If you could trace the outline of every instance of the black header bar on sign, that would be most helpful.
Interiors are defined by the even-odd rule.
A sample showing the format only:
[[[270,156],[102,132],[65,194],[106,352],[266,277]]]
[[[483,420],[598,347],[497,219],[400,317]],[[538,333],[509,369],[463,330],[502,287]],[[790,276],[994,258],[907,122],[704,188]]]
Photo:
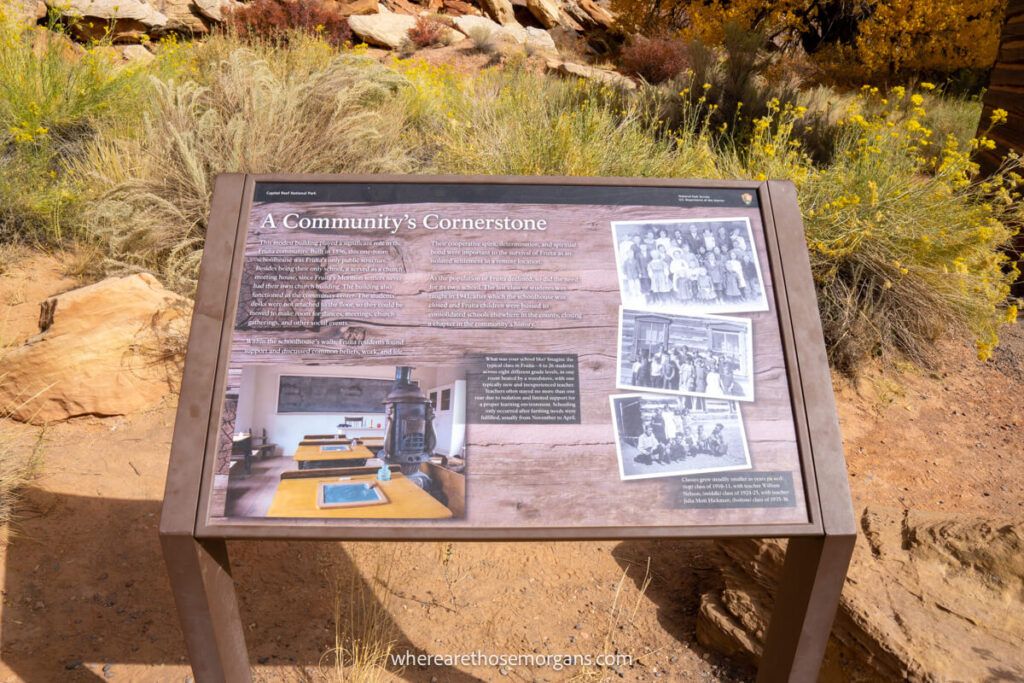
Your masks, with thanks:
[[[258,182],[255,188],[254,202],[281,202],[398,204],[433,203],[496,203],[601,205],[746,208],[758,206],[757,193],[747,189],[682,187],[549,185],[430,183],[319,183],[297,182]]]

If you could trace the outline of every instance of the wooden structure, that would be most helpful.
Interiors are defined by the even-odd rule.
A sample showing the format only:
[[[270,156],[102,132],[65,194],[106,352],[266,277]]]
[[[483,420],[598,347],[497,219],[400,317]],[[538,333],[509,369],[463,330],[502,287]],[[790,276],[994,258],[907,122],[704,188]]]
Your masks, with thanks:
[[[663,179],[444,177],[220,176],[216,182],[173,440],[160,527],[163,550],[197,683],[252,680],[226,545],[227,539],[479,541],[764,537],[790,539],[759,673],[761,681],[812,681],[817,677],[857,534],[813,281],[795,189],[792,183]],[[591,278],[558,290],[580,289],[565,305],[582,314],[568,328],[451,330],[419,323],[409,316],[427,308],[417,259],[430,259],[432,233],[419,229],[388,243],[413,282],[399,281],[394,291],[417,334],[388,363],[410,360],[442,364],[473,349],[536,349],[540,343],[590,360],[580,364],[576,379],[581,407],[574,427],[471,423],[465,490],[469,499],[452,502],[467,513],[460,519],[409,489],[405,477],[394,476],[386,491],[390,500],[406,498],[411,510],[397,519],[372,519],[369,507],[355,520],[336,517],[339,510],[310,510],[318,479],[373,475],[348,468],[285,473],[270,511],[283,517],[233,518],[216,509],[221,421],[234,405],[226,402],[231,354],[246,351],[247,338],[232,335],[260,313],[248,307],[236,328],[236,306],[254,239],[273,239],[259,229],[270,209],[255,197],[261,196],[317,196],[378,214],[386,204],[397,216],[422,210],[423,203],[468,203],[473,215],[545,215],[564,229],[548,238],[585,243],[571,265]],[[773,479],[792,476],[791,506],[696,506],[672,503],[680,477],[639,483],[618,481],[607,400],[614,381],[614,333],[619,293],[608,222],[654,215],[731,216],[740,211],[756,223],[755,240],[771,310],[753,313],[758,400],[742,407],[760,469]],[[460,238],[487,247],[497,236],[473,232]],[[366,322],[360,335],[385,334],[394,327]],[[287,232],[290,244],[324,236]],[[564,481],[567,461],[573,463],[571,486]]]
[[[297,449],[293,457],[301,469],[322,466],[344,466],[343,463],[355,461],[353,465],[358,466],[366,465],[366,461],[375,456],[366,446],[345,444],[326,444],[312,445],[304,442]]]
[[[983,111],[979,126],[979,133],[988,128],[992,112],[996,109],[1002,109],[1008,112],[1008,120],[1004,124],[997,126],[988,134],[996,143],[996,150],[979,150],[978,158],[984,169],[991,171],[995,169],[1007,152],[1013,150],[1024,155],[1024,0],[1008,0],[997,60],[991,73],[989,85],[983,99]]]
[[[1024,0],[1008,0],[997,60],[990,77],[989,87],[984,96],[982,116],[979,125],[979,133],[988,128],[992,112],[998,108],[1007,111],[1007,121],[987,134],[996,144],[995,150],[979,150],[977,158],[984,172],[993,172],[1007,153],[1013,150],[1024,157]],[[1019,263],[1024,255],[1024,234],[1018,234],[1014,239],[1011,256]],[[1015,295],[1024,295],[1024,274],[1012,288]]]

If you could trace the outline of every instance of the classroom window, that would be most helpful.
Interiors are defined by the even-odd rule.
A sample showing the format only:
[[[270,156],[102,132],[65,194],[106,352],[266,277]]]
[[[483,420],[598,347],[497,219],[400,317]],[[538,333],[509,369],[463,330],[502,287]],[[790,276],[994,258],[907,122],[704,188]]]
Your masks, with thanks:
[[[636,318],[635,354],[640,355],[644,353],[653,353],[663,348],[669,342],[669,321],[664,318],[650,316]]]
[[[441,392],[441,400],[440,411],[446,411],[450,410],[451,396],[451,389],[443,389]]]
[[[742,333],[730,331],[711,329],[711,349],[715,352],[727,355],[736,363],[736,373],[742,375],[747,375],[746,359],[746,355],[743,351],[744,347]]]
[[[437,392],[431,392],[429,395],[429,399],[431,403],[431,405],[437,407],[438,405],[438,400]]]

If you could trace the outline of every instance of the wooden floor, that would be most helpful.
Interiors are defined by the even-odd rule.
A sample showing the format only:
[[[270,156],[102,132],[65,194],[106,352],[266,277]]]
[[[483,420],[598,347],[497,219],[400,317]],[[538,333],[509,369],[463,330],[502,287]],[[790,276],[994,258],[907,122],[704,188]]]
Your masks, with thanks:
[[[282,472],[298,469],[295,461],[290,457],[279,456],[262,459],[255,459],[252,463],[251,473],[247,475],[240,471],[237,473],[233,470],[229,481],[226,506],[226,516],[259,517],[265,516],[273,498]]]

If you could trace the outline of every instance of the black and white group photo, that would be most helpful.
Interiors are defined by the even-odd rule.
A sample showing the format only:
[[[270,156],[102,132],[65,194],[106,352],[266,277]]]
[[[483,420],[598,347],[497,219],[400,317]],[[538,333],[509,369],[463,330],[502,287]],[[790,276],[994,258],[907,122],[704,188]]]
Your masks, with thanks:
[[[662,220],[613,222],[612,226],[620,288],[624,306],[670,313],[720,313],[767,310],[768,306],[750,223],[745,217],[695,220]]]
[[[753,349],[750,319],[723,316],[667,315],[625,308],[620,308],[618,346],[618,388],[686,395],[690,397],[708,397],[750,401],[754,400],[753,381]],[[686,402],[691,405],[695,398]]]
[[[623,394],[610,396],[620,474],[623,480],[637,479],[750,469],[751,461],[738,402],[710,399],[693,402],[684,397],[650,394]]]

